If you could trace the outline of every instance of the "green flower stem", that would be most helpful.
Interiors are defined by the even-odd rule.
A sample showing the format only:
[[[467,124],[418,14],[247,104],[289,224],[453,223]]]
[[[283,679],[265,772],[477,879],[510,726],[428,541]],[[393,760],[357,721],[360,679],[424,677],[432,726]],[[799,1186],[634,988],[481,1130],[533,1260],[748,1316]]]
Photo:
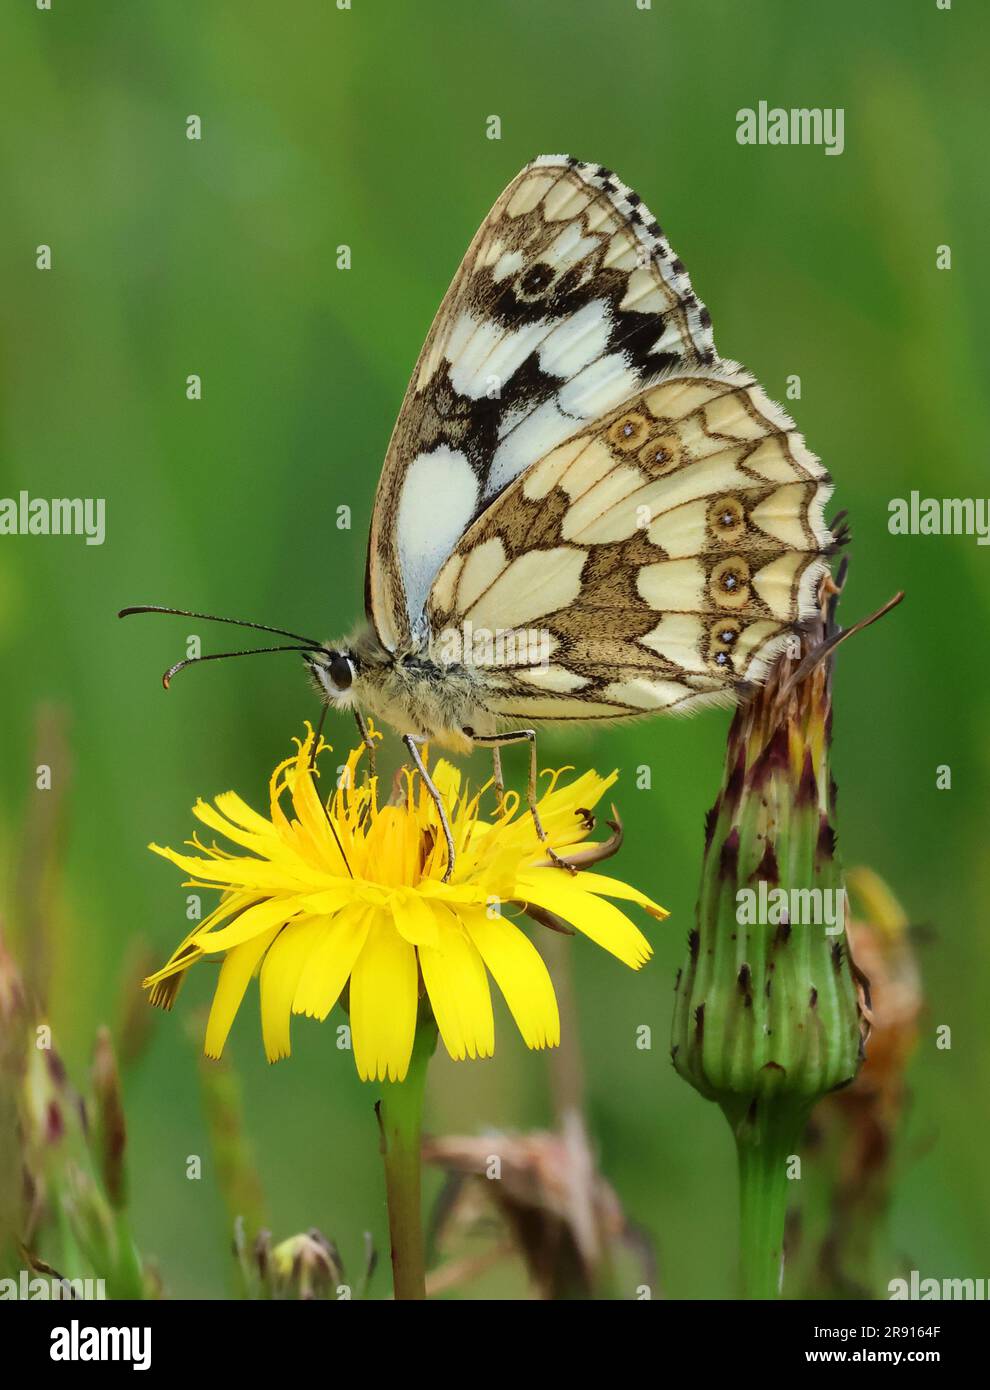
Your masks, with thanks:
[[[111,1298],[125,1300],[141,1300],[146,1296],[140,1256],[135,1245],[127,1213],[122,1209],[114,1213],[116,1253],[112,1282]]]
[[[394,1295],[396,1300],[425,1300],[425,1255],[421,1203],[421,1134],[423,1101],[428,1064],[437,1042],[437,1027],[431,1020],[418,1026],[410,1065],[404,1082],[384,1082],[379,1111],[383,1149],[390,1234]]]
[[[740,1209],[740,1266],[743,1298],[754,1300],[779,1298],[783,1267],[783,1243],[789,1190],[788,1163],[798,1150],[812,1102],[784,1095],[755,1098],[748,1105],[743,1101],[721,1103],[735,1135],[738,1161]]]

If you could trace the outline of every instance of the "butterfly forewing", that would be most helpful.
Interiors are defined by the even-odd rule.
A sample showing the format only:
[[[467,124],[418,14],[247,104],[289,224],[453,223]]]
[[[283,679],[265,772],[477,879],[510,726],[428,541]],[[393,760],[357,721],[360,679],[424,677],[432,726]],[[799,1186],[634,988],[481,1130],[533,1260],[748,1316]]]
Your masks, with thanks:
[[[392,650],[420,631],[430,586],[466,531],[506,488],[556,447],[636,394],[645,383],[716,361],[709,316],[693,292],[686,273],[644,203],[607,169],[563,156],[542,156],[524,169],[502,194],[474,239],[439,310],[416,367],[390,443],[376,497],[369,548],[366,603],[380,640]]]
[[[435,641],[450,630],[502,635],[483,657],[490,710],[521,718],[562,719],[610,718],[734,699],[749,682],[758,681],[797,623],[814,612],[817,587],[832,540],[822,514],[831,480],[789,420],[748,374],[729,362],[710,370],[680,374],[640,391],[550,451],[503,492],[468,530],[442,568],[430,596],[426,615]]]

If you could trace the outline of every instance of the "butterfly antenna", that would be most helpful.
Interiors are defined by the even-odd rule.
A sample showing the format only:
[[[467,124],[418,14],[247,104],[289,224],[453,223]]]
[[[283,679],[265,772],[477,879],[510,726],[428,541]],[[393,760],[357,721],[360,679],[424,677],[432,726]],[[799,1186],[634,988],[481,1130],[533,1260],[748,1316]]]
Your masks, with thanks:
[[[852,537],[851,525],[848,519],[848,509],[843,509],[837,513],[827,526],[832,535],[832,543],[829,549],[829,553],[836,553],[848,546]]]
[[[817,666],[834,652],[836,648],[850,637],[876,622],[900,604],[905,596],[904,591],[899,591],[874,613],[858,621],[848,628],[838,630],[806,655],[780,691],[780,698],[786,698],[799,683]]]
[[[245,620],[156,605],[138,605],[126,607],[119,611],[117,617],[122,618],[136,614],[156,613],[180,616],[243,627],[287,637],[304,644],[310,649],[318,649],[321,645],[317,640],[283,629]]]
[[[205,655],[183,659],[172,666],[163,674],[162,681],[163,687],[168,690],[174,676],[187,667],[204,662],[274,652],[308,652],[315,649],[309,646],[287,645],[276,646],[239,650]]]
[[[136,614],[159,613],[233,625],[293,638],[294,645],[280,645],[212,654],[181,660],[168,669],[162,676],[163,687],[168,690],[172,680],[180,671],[199,662],[275,652],[306,652],[322,650],[322,645],[318,641],[290,631],[245,620],[156,605],[135,605],[119,610],[118,617],[122,618]],[[324,811],[329,826],[350,878],[354,875],[328,809],[324,804]],[[324,704],[316,734],[310,765],[311,775],[315,770],[315,752],[329,706]]]

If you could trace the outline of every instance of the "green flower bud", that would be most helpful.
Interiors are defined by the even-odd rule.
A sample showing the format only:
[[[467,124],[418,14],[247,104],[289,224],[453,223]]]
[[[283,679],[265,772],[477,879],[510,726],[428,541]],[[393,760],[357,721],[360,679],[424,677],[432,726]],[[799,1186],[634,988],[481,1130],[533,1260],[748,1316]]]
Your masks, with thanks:
[[[864,1036],[860,982],[846,942],[846,895],[836,850],[835,787],[828,770],[832,712],[828,639],[834,636],[834,586],[826,580],[830,602],[793,650],[781,658],[765,685],[736,714],[730,729],[723,786],[706,822],[706,844],[696,926],[689,936],[687,960],[677,979],[672,1052],[675,1067],[702,1095],[719,1103],[735,1133],[742,1166],[744,1244],[748,1202],[761,1183],[765,1189],[751,1218],[765,1225],[760,1237],[772,1245],[770,1264],[779,1267],[787,1184],[784,1171],[799,1141],[809,1111],[819,1097],[853,1080],[862,1059]],[[768,1276],[759,1286],[763,1294],[776,1293],[776,1279]],[[760,1177],[746,1176],[755,1163]]]

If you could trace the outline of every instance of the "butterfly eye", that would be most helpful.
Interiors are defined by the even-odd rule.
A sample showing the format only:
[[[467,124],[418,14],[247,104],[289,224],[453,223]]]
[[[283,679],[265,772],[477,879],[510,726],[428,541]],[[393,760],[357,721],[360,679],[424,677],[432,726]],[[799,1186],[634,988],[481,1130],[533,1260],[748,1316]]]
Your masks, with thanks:
[[[331,681],[338,690],[345,690],[351,687],[354,672],[351,662],[343,653],[333,653],[329,665],[329,673]]]

